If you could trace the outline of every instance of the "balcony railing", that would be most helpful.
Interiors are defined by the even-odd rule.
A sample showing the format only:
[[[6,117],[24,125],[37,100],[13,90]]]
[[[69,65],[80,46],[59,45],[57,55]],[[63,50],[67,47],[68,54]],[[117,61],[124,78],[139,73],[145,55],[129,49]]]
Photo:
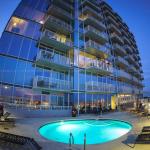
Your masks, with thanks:
[[[61,8],[57,6],[56,7],[54,3],[53,5],[50,6],[48,10],[48,13],[52,15],[60,18],[66,21],[71,21],[72,19],[72,14],[67,11],[66,10]]]
[[[83,0],[81,3],[82,6],[89,6],[94,9],[99,10],[100,10],[100,7],[98,6],[98,2],[94,0]]]
[[[70,81],[57,79],[46,77],[45,77],[38,76],[34,78],[33,81],[33,88],[38,89],[49,91],[60,91],[67,92],[71,90],[71,83]]]
[[[124,47],[127,52],[131,54],[133,53],[133,52],[132,48],[128,45],[125,45]]]
[[[65,69],[69,69],[70,65],[70,59],[64,56],[57,54],[53,52],[49,52],[44,50],[40,50],[37,56],[36,60],[37,64],[41,65],[42,66],[50,67],[51,68],[63,70]]]
[[[116,63],[118,63],[122,65],[122,64],[127,67],[129,66],[129,63],[124,59],[126,58],[123,58],[119,56],[118,56],[116,60]]]
[[[68,39],[66,39],[62,41],[60,41],[59,35],[51,31],[47,30],[45,30],[42,35],[40,41],[40,43],[44,43],[44,44],[49,46],[54,47],[57,49],[62,50],[60,51],[65,51],[71,49],[72,47],[72,42]]]
[[[134,66],[130,65],[130,68],[131,72],[135,74],[137,71],[137,70]]]
[[[107,18],[108,22],[112,23],[116,26],[118,26],[118,22],[116,21],[117,20],[112,17],[112,16],[108,16]]]
[[[126,56],[126,60],[130,61],[129,62],[129,63],[133,63],[134,64],[136,62],[132,56],[131,55],[127,55],[129,56]]]
[[[128,73],[122,70],[118,70],[118,77],[124,78],[130,80],[132,80],[132,76]]]
[[[113,49],[119,54],[121,54],[121,56],[125,56],[127,54],[122,45],[121,47],[120,45],[116,43],[117,44],[113,44]]]
[[[48,16],[48,17],[45,22],[44,26],[49,29],[51,30],[52,29],[57,31],[58,32],[59,32],[63,34],[70,34],[72,31],[72,26],[64,21],[62,21],[62,20],[52,16]]]
[[[100,21],[97,19],[89,15],[87,15],[84,21],[85,25],[90,25],[96,28],[101,31],[104,31],[106,28],[105,24]]]
[[[72,11],[73,9],[73,7],[70,2],[69,4],[67,1],[63,0],[52,0],[52,3],[59,6],[60,7],[69,11]]]
[[[100,11],[99,12],[95,10],[88,6],[86,6],[82,9],[81,14],[90,15],[91,15],[99,19],[103,19],[103,17]]]
[[[106,58],[109,53],[109,51],[107,47],[99,44],[91,40],[90,40],[85,43],[86,45],[86,49],[92,53],[93,52],[95,54],[99,54],[100,56],[105,58],[105,56]]]
[[[108,63],[101,61],[97,60],[93,60],[93,61],[88,63],[87,61],[88,65],[87,63],[87,69],[86,67],[87,71],[90,70],[88,71],[95,73],[93,72],[104,75],[108,75],[112,73],[113,71],[112,65]]]
[[[137,83],[139,83],[140,80],[133,76],[133,81]]]
[[[90,92],[94,92],[107,93],[114,93],[115,91],[115,86],[111,84],[101,82],[89,81],[91,82],[87,82],[86,85],[86,91]]]
[[[118,43],[123,44],[124,43],[121,37],[116,34],[117,33],[112,33],[111,35],[111,39],[116,42],[120,42]]]
[[[124,43],[130,44],[131,43],[127,37],[125,36],[122,37],[124,41]]]
[[[111,25],[110,23],[108,27],[110,31],[114,32],[114,30],[116,34],[117,33],[119,35],[121,35],[121,32],[119,28],[117,27],[119,26],[115,26],[115,25],[111,23]]]
[[[106,16],[107,14],[107,17],[110,16],[112,17],[112,19],[116,20],[116,17],[114,12],[113,11],[113,10],[106,9],[104,12]]]
[[[124,86],[119,86],[119,92],[121,93],[125,93],[132,94],[133,92],[133,88],[132,87]]]
[[[85,27],[85,35],[89,37],[98,42],[103,44],[108,41],[108,36],[105,32],[101,32],[95,28],[91,26],[87,25],[89,26]]]

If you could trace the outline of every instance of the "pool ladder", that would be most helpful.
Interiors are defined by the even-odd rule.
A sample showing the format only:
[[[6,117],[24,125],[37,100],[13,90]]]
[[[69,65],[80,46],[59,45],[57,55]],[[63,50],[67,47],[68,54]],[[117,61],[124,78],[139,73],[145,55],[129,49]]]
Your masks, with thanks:
[[[72,133],[70,133],[69,140],[69,150],[72,150],[72,146],[74,143],[74,138]]]
[[[74,143],[74,138],[72,133],[70,133],[69,140],[69,150],[72,150],[72,146]],[[84,134],[84,150],[86,150],[86,134]]]

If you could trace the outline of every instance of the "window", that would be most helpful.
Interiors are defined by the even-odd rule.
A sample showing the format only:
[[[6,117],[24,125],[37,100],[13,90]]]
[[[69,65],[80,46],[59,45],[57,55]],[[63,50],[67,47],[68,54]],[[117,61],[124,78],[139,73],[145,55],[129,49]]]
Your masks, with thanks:
[[[15,84],[19,85],[23,85],[24,83],[24,77],[26,65],[26,63],[22,61],[19,61],[17,64],[16,69],[15,82]]]
[[[39,50],[37,46],[37,42],[36,41],[32,41],[29,54],[28,59],[31,60],[35,60],[36,58],[36,54],[37,56],[38,50]]]
[[[2,35],[1,39],[0,40],[0,53],[5,54],[7,54],[8,49],[9,49],[11,43],[12,37],[10,33],[4,32]]]
[[[24,34],[27,28],[28,24],[28,22],[22,19],[16,18],[17,17],[12,17],[7,27],[7,29],[8,31],[20,34]]]
[[[31,63],[26,63],[26,69],[24,77],[25,77],[24,84],[26,86],[32,86],[33,82],[34,75],[35,73],[35,69]]]
[[[4,61],[4,67],[2,79],[2,82],[9,83],[13,84],[14,82],[15,76],[15,72],[17,61],[14,59],[12,59],[4,57],[4,59],[3,57],[1,61],[0,59],[0,63],[2,61]]]
[[[19,57],[22,58],[27,59],[29,54],[31,43],[32,42],[31,39],[25,38],[23,38],[23,41],[20,53]]]
[[[22,35],[32,38],[36,39],[37,40],[40,36],[40,31],[41,25],[37,23],[30,21],[29,21],[15,17],[12,17],[6,29],[8,31]]]
[[[14,34],[11,34],[12,38],[11,44],[8,51],[8,54],[13,56],[18,57],[19,56],[20,48],[21,50],[22,41],[23,41],[22,37]]]

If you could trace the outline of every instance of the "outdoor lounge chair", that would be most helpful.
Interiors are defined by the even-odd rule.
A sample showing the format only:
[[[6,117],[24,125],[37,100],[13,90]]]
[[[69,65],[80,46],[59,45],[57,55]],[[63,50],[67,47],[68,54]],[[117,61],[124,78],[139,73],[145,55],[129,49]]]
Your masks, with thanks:
[[[137,140],[136,138],[135,144],[150,144],[150,133],[140,133],[142,134],[138,135]]]
[[[8,117],[9,117],[11,113],[7,112],[2,116],[1,116],[0,120],[2,121],[6,121],[4,120],[8,119]]]
[[[142,130],[142,132],[150,132],[150,126],[144,126]]]
[[[34,139],[27,137],[16,135],[8,133],[0,132],[0,140],[7,142],[16,144],[21,145],[26,147],[30,150],[41,150],[42,149]]]
[[[0,121],[0,125],[5,125],[3,126],[8,125],[10,125],[15,126],[15,122],[14,118],[7,118],[9,117],[11,113],[7,112],[2,116],[1,115]]]
[[[138,135],[136,139],[135,144],[150,144],[150,126],[145,126],[142,128],[142,132]]]

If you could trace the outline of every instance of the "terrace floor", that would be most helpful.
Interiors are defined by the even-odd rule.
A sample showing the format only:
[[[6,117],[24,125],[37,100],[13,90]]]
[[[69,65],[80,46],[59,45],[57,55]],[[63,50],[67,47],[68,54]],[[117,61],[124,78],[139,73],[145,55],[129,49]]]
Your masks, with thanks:
[[[117,119],[123,120],[129,122],[133,125],[133,129],[127,134],[116,140],[107,143],[96,145],[88,145],[86,146],[86,150],[113,150],[132,150],[130,149],[137,150],[150,150],[150,145],[142,144],[136,144],[134,147],[134,142],[137,135],[138,134],[140,133],[143,126],[150,126],[150,119],[149,119],[145,117],[140,117],[135,114],[134,114],[127,112],[113,112],[115,113],[111,113],[102,115],[102,118],[106,118]],[[50,122],[58,120],[71,119],[71,117],[58,118],[54,117],[56,118],[21,118],[16,120],[16,127],[7,129],[0,127],[0,131],[21,135],[29,137],[34,138],[41,147],[42,145],[43,150],[67,150],[69,145],[65,144],[52,141],[49,141],[41,137],[38,133],[38,128],[43,125]],[[100,117],[96,115],[82,115],[76,118],[77,119],[87,119]],[[73,149],[74,150],[83,150],[83,146],[75,145],[74,144]],[[0,150],[5,150],[4,147],[6,146],[4,142],[2,145],[0,143]],[[9,146],[7,146],[6,150],[9,150]],[[15,150],[18,149],[18,150],[21,148],[17,148],[17,146],[16,146]],[[12,144],[10,150],[14,150],[12,148]]]

